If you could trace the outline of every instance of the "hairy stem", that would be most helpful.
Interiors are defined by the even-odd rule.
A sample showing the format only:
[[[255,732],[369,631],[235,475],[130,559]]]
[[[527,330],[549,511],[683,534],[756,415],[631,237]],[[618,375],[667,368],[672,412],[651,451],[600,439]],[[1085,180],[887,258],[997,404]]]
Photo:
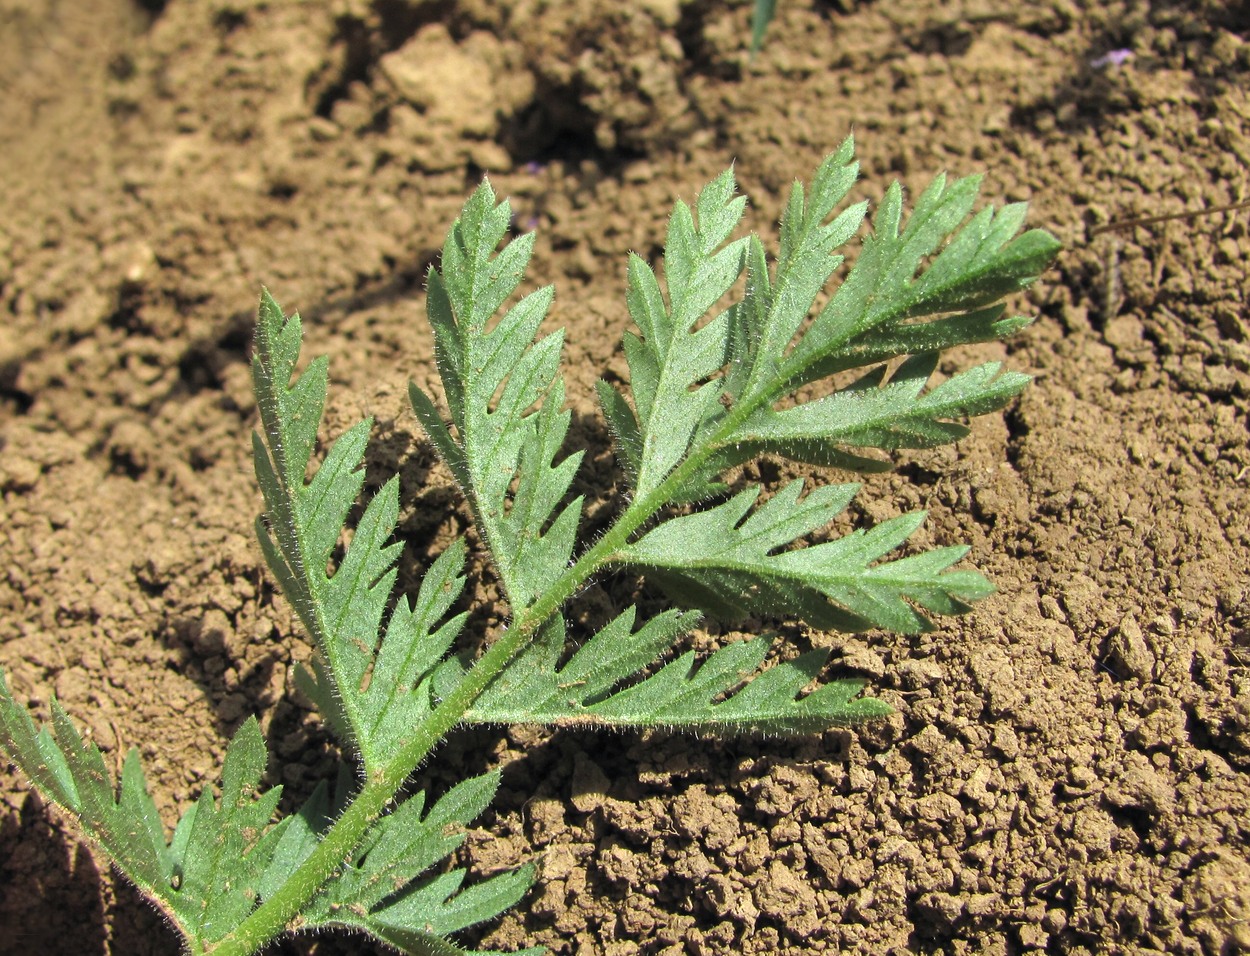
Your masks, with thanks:
[[[521,611],[448,696],[419,724],[409,745],[384,767],[376,770],[324,836],[313,853],[289,877],[283,886],[219,943],[206,946],[204,952],[213,956],[248,956],[286,931],[299,931],[299,914],[353,854],[368,830],[394,798],[407,779],[438,742],[455,727],[494,678],[528,645],[542,626],[593,574],[616,560],[618,551],[627,544],[631,536],[669,502],[675,490],[703,465],[719,446],[761,402],[763,398],[737,406],[713,438],[684,460],[658,487],[630,504],[604,536],[559,577],[531,606]]]
[[[219,942],[205,946],[204,952],[213,956],[249,956],[287,930],[297,931],[300,926],[299,914],[327,882],[351,856],[371,825],[380,815],[402,782],[389,787],[386,781],[368,782],[327,832],[304,863],[293,872],[279,890]]]
[[[550,586],[544,594],[525,612],[524,619],[532,634],[553,614],[590,578],[603,567],[618,561],[617,551],[629,543],[630,537],[672,499],[676,491],[694,474],[705,465],[707,461],[756,409],[770,399],[766,395],[741,404],[727,417],[721,427],[701,448],[690,454],[653,490],[634,501],[617,519],[606,533]]]
[[[412,742],[384,767],[374,772],[320,841],[313,853],[290,875],[281,888],[244,920],[233,932],[203,951],[214,956],[248,956],[286,931],[299,931],[299,914],[353,854],[372,824],[378,819],[411,774],[436,744],[455,726],[494,677],[529,642],[541,621],[524,628],[514,627],[505,632],[470,670],[461,683],[418,726]]]

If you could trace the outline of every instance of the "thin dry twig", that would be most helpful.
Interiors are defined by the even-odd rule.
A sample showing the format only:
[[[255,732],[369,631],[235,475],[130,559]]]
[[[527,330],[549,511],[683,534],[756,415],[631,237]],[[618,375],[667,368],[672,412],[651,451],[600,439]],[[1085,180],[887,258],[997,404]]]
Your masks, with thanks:
[[[1089,233],[1090,238],[1106,232],[1123,230],[1167,221],[1192,219],[1200,217],[1234,211],[1245,208],[1250,207],[1250,199],[1239,202],[1201,210],[1136,218],[1108,223],[1092,228]]]

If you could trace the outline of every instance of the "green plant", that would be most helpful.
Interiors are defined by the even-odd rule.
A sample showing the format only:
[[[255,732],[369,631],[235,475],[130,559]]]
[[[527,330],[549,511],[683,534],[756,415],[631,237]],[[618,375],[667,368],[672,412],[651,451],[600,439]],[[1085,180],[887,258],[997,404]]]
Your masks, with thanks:
[[[750,50],[752,58],[759,52],[763,45],[764,37],[768,27],[775,15],[776,0],[755,0],[752,17],[752,33]]]
[[[692,652],[657,663],[706,611],[739,622],[750,613],[789,613],[818,628],[926,630],[929,613],[958,613],[992,590],[980,573],[951,569],[967,549],[949,546],[888,559],[924,518],[912,513],[842,537],[798,546],[846,508],[858,486],[789,483],[765,499],[754,485],[733,491],[726,472],[764,454],[804,464],[868,471],[889,467],[865,449],[930,448],[967,434],[954,419],[997,410],[1029,381],[990,362],[928,386],[942,349],[1011,335],[1029,320],[1005,317],[998,299],[1031,283],[1058,251],[1044,231],[1021,232],[1025,206],[984,209],[966,222],[979,188],[977,178],[934,181],[903,225],[901,187],[889,188],[851,272],[821,308],[814,307],[866,214],[864,202],[834,214],[858,176],[850,138],[817,170],[810,191],[795,184],[781,222],[780,258],[770,264],[758,237],[731,239],[745,207],[728,170],[671,215],[665,249],[664,288],[647,263],[630,256],[626,304],[638,330],[624,335],[630,392],[599,383],[599,398],[628,477],[627,505],[590,547],[575,553],[583,499],[568,494],[582,453],[560,457],[570,418],[558,369],[563,335],[535,338],[553,295],[546,287],[512,301],[526,269],[534,237],[525,235],[501,248],[511,213],[485,182],[468,200],[429,276],[427,306],[450,424],[430,396],[413,384],[409,393],[417,417],[463,492],[511,614],[507,627],[473,651],[450,654],[468,619],[460,606],[467,547],[458,539],[428,567],[415,599],[390,604],[396,576],[399,486],[393,477],[371,498],[342,547],[344,525],[361,489],[369,420],[340,435],[309,479],[327,385],[324,357],[296,374],[302,324],[262,294],[252,369],[262,425],[253,437],[255,468],[266,507],[255,528],[266,561],[319,652],[299,681],[342,745],[347,770],[275,823],[280,787],[261,792],[267,752],[255,719],[246,720],[228,747],[218,797],[206,790],[167,839],[133,751],[115,788],[99,751],[53,699],[50,725],[40,730],[0,678],[0,743],[44,795],[74,818],[88,840],[169,917],[191,954],[242,956],[285,933],[350,927],[412,954],[459,953],[447,936],[518,903],[535,877],[534,863],[462,888],[465,869],[434,868],[461,844],[465,828],[492,800],[498,772],[463,781],[437,800],[403,795],[406,781],[456,724],[513,722],[799,734],[890,713],[855,680],[818,681],[827,655],[816,650],[764,667],[772,641],[764,636],[729,644],[697,665]],[[592,575],[614,568],[637,569],[666,587],[677,606],[640,623],[633,607],[604,625],[569,656],[563,608]],[[860,376],[813,399],[807,387],[863,367]]]

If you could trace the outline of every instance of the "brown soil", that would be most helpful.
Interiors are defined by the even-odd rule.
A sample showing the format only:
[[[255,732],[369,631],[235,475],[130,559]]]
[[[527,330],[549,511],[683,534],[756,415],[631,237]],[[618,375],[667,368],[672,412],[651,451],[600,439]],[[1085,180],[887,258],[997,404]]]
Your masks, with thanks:
[[[405,471],[412,574],[461,514],[404,401],[405,382],[434,376],[421,279],[460,203],[485,169],[539,235],[534,280],[559,284],[552,323],[568,326],[567,372],[576,443],[590,448],[583,490],[610,497],[612,458],[591,397],[595,370],[620,366],[625,252],[657,253],[669,204],[735,160],[756,227],[769,230],[787,185],[855,128],[869,197],[896,176],[914,190],[939,171],[984,172],[987,199],[1032,199],[1032,220],[1063,238],[1067,251],[1019,307],[1041,319],[1011,344],[958,356],[1002,355],[1038,380],[1006,415],[986,418],[957,447],[908,455],[864,491],[867,517],[929,507],[928,541],[964,541],[1001,590],[970,614],[921,637],[810,635],[900,710],[890,722],[809,739],[705,741],[665,735],[463,732],[439,752],[427,778],[434,787],[496,762],[506,766],[501,797],[470,845],[482,870],[545,853],[545,878],[522,907],[471,941],[502,948],[543,943],[559,954],[888,952],[1227,953],[1250,950],[1250,439],[1247,211],[1095,234],[1106,221],[1203,209],[1244,200],[1250,163],[1250,8],[1242,1],[784,0],[762,56],[748,61],[749,4],[694,0],[515,0],[0,0],[0,519],[0,659],[17,693],[43,714],[54,691],[113,760],[137,743],[167,823],[216,777],[226,738],[247,714],[258,713],[273,745],[272,777],[296,799],[330,768],[333,754],[287,686],[289,662],[310,652],[268,579],[249,529],[258,504],[248,461],[253,412],[246,361],[253,304],[261,283],[306,316],[310,351],[334,354],[331,426],[377,414],[373,472]],[[85,854],[10,771],[0,774],[0,953],[173,954],[176,942],[135,895]],[[373,952],[358,940],[285,943],[284,953]],[[603,581],[589,597],[608,606],[627,600],[629,583]],[[1097,59],[1122,47],[1133,56],[1118,66]]]

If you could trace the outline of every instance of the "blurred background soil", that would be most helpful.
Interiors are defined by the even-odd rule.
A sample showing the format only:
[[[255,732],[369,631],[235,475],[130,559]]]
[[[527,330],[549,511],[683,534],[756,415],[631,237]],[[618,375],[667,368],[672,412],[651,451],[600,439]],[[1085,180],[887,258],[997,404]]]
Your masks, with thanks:
[[[658,254],[669,207],[732,162],[751,203],[747,218],[770,238],[788,187],[854,130],[864,171],[858,196],[876,199],[894,177],[915,193],[935,174],[984,172],[986,201],[1030,200],[1031,220],[1064,240],[1060,262],[1015,306],[1039,320],[1009,344],[962,351],[955,364],[1000,357],[1038,380],[1007,413],[982,419],[957,447],[897,455],[898,469],[868,481],[855,516],[865,522],[923,506],[933,514],[919,543],[966,541],[999,594],[922,637],[786,632],[834,651],[834,671],[861,675],[900,712],[886,723],[799,740],[498,731],[458,732],[422,780],[436,789],[491,764],[505,765],[501,797],[469,841],[470,859],[485,873],[543,853],[546,877],[519,910],[467,940],[502,949],[545,943],[557,954],[972,953],[1231,953],[1250,950],[1250,635],[1248,211],[1096,232],[1104,224],[1245,201],[1250,153],[1250,6],[1238,1],[783,0],[761,56],[748,58],[750,4],[717,0],[326,0],[0,0],[0,659],[18,696],[43,715],[54,692],[115,762],[137,745],[167,824],[216,778],[226,739],[248,714],[260,715],[290,805],[331,769],[335,754],[289,689],[290,663],[310,653],[268,577],[249,529],[260,502],[250,474],[249,334],[260,285],[306,317],[307,352],[333,354],[328,435],[366,413],[378,417],[369,482],[403,472],[406,585],[466,519],[405,402],[406,381],[434,378],[422,279],[464,197],[486,171],[538,239],[532,281],[559,286],[550,326],[564,325],[573,444],[589,449],[580,488],[605,509],[615,500],[614,463],[591,389],[599,370],[621,375],[625,253]],[[10,771],[0,767],[0,953],[174,954],[177,945],[152,911],[75,843]],[[285,942],[280,953],[372,953],[359,939]],[[603,579],[586,596],[592,609],[623,607],[635,582]],[[778,481],[786,470],[766,462],[741,479]],[[694,640],[702,650],[738,635],[713,629]],[[488,606],[476,624],[491,628],[503,610]]]

